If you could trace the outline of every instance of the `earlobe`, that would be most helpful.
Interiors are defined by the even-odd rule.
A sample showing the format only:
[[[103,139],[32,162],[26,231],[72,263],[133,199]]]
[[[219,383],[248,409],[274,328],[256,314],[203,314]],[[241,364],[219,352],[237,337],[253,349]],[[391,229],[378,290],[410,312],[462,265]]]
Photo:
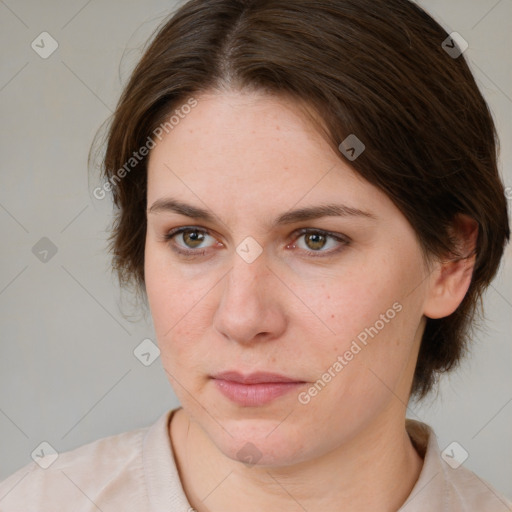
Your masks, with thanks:
[[[459,214],[454,218],[452,234],[457,241],[457,249],[459,253],[437,262],[429,278],[429,288],[424,309],[424,316],[434,319],[446,317],[453,313],[463,300],[471,283],[476,257],[476,248],[478,233],[478,223],[472,218],[464,214]]]

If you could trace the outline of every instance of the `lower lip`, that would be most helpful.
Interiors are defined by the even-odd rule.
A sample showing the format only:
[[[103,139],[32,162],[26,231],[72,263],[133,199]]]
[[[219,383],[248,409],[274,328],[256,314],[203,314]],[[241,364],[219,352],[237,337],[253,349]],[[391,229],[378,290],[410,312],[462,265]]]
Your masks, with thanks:
[[[278,382],[251,384],[247,384],[219,379],[214,379],[216,386],[227,398],[241,406],[259,406],[264,405],[279,397],[296,389],[305,383],[299,382]]]

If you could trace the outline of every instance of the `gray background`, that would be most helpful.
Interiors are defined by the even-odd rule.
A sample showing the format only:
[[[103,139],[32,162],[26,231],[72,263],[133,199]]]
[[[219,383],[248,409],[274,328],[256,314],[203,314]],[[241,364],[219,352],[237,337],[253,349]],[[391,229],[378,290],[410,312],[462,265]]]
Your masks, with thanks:
[[[150,320],[128,321],[120,310],[130,311],[130,297],[120,293],[110,273],[106,244],[112,209],[109,199],[96,200],[91,192],[99,180],[88,181],[87,154],[95,132],[112,111],[132,67],[141,55],[141,46],[176,3],[162,0],[56,1],[0,0],[0,39],[2,54],[0,73],[1,139],[0,228],[2,235],[0,269],[0,480],[31,461],[30,454],[43,439],[62,452],[99,438],[152,423],[160,414],[178,404],[158,360],[146,368],[132,353],[145,337],[155,340]],[[409,416],[434,425],[442,449],[455,440],[470,453],[464,464],[512,498],[512,379],[511,364],[512,272],[512,249],[509,245],[500,273],[485,296],[487,322],[473,347],[472,355],[457,373],[444,380],[438,397],[410,407]],[[428,0],[420,3],[450,31],[457,31],[470,43],[466,55],[495,116],[503,146],[501,168],[506,185],[511,186],[512,139],[511,0]],[[42,59],[30,46],[42,31],[48,31],[60,46],[48,59]],[[31,250],[43,237],[50,239],[58,251],[43,262]]]

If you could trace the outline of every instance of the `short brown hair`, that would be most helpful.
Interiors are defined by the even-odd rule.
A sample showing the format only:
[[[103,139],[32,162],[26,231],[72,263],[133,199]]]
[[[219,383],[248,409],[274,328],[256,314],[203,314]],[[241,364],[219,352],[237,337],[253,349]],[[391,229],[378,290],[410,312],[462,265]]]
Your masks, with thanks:
[[[157,31],[127,83],[110,123],[101,175],[111,186],[116,212],[110,240],[114,266],[122,285],[134,284],[144,295],[144,253],[146,229],[147,157],[137,159],[129,170],[125,164],[143,147],[172,111],[200,92],[229,89],[249,89],[296,98],[297,104],[306,102],[324,123],[326,139],[335,150],[348,135],[355,134],[367,147],[362,155],[350,163],[354,170],[389,197],[413,226],[427,262],[432,257],[458,255],[449,228],[456,214],[465,213],[477,221],[479,228],[473,277],[467,294],[454,314],[440,319],[427,319],[411,392],[419,398],[428,394],[439,373],[452,369],[464,354],[482,294],[495,275],[510,234],[505,193],[497,167],[497,137],[494,122],[463,55],[451,56],[441,44],[449,37],[445,30],[418,6],[405,0],[191,0],[178,9]]]

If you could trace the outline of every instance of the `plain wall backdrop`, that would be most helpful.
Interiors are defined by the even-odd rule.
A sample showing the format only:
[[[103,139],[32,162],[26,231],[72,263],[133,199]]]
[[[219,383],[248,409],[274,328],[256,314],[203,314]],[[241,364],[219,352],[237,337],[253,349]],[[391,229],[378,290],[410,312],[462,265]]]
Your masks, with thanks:
[[[121,305],[129,310],[129,297],[123,300],[110,271],[106,243],[112,215],[111,199],[96,200],[91,191],[100,183],[97,175],[89,182],[86,162],[93,135],[110,115],[149,35],[177,5],[175,1],[153,0],[77,0],[70,1],[0,0],[0,37],[2,57],[0,67],[1,149],[0,197],[1,256],[0,261],[0,480],[31,461],[31,453],[44,440],[61,453],[96,439],[149,424],[178,403],[158,359],[146,367],[132,353],[145,338],[155,340],[150,320],[129,321],[121,315]],[[429,423],[436,430],[442,450],[455,440],[470,454],[464,464],[512,499],[512,321],[512,249],[509,244],[501,269],[485,297],[486,324],[472,346],[472,354],[457,372],[444,378],[438,396],[429,397],[422,405],[411,404],[408,416]],[[465,55],[494,114],[502,144],[500,167],[505,184],[512,187],[512,131],[511,0],[427,0],[418,2],[450,32],[458,31],[470,45]]]

